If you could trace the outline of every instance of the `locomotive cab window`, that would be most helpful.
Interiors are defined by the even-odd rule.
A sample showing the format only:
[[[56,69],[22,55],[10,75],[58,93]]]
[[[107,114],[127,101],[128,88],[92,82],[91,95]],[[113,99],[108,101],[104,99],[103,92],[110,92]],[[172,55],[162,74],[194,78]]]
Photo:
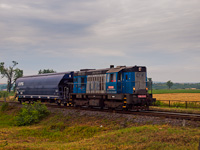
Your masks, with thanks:
[[[116,82],[116,74],[110,74],[110,82]]]
[[[111,75],[107,74],[107,82],[109,82],[109,76]]]
[[[85,78],[81,77],[81,86],[84,86],[84,79]]]
[[[121,81],[122,79],[122,73],[120,73],[122,72],[118,73],[118,81]]]
[[[110,82],[113,82],[113,74],[110,74]]]

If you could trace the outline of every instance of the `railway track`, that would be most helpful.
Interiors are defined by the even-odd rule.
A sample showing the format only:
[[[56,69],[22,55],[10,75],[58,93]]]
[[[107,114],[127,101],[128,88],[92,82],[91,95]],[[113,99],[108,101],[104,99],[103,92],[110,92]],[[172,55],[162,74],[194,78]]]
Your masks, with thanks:
[[[182,113],[172,112],[166,111],[168,112],[162,111],[156,111],[152,110],[148,111],[138,111],[140,112],[134,111],[117,110],[105,109],[96,108],[84,107],[74,107],[58,106],[57,104],[53,103],[43,103],[48,107],[54,108],[71,109],[81,110],[94,111],[107,112],[111,113],[128,114],[136,115],[151,116],[156,117],[169,118],[176,119],[187,120],[196,121],[200,121],[200,114],[196,114]],[[10,103],[21,104],[18,102],[8,102]],[[2,101],[0,101],[0,102],[4,102]]]
[[[198,114],[193,114],[183,113],[171,112],[167,112],[161,111],[163,112],[157,111],[143,111],[145,112],[140,112],[139,111],[140,115],[153,116],[160,117],[169,118],[176,119],[189,120],[196,121],[200,121],[200,115]]]
[[[118,110],[104,109],[96,108],[80,107],[72,107],[60,106],[53,104],[46,104],[47,107],[59,108],[70,109],[86,110],[89,111],[97,111],[113,113],[126,114],[138,115],[149,116],[159,117],[166,118],[179,119],[183,120],[200,121],[200,114],[194,114],[182,113],[172,112],[156,111],[150,110],[152,111],[138,111],[140,112],[134,111],[130,111]]]

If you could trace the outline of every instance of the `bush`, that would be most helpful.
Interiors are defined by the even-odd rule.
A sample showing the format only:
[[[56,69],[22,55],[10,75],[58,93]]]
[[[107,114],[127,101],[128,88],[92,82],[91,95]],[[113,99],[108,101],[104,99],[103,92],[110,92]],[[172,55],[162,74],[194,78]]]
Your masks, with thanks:
[[[31,125],[31,124],[39,122],[40,120],[49,115],[49,112],[47,108],[44,104],[42,104],[39,102],[34,102],[34,103],[29,105],[24,103],[23,104],[24,106],[23,107],[17,116],[15,117],[16,125],[19,126]]]
[[[0,91],[0,98],[8,97],[9,93],[6,91]]]
[[[158,100],[156,100],[156,103],[155,101],[154,106],[165,106],[166,104]]]
[[[2,112],[7,110],[9,106],[9,104],[4,102],[1,106],[0,110],[2,111]]]

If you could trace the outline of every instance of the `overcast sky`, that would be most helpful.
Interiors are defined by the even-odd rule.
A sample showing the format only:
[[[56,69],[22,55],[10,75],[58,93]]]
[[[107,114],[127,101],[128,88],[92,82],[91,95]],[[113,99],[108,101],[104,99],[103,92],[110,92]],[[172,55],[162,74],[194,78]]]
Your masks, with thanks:
[[[53,69],[59,72],[89,68],[107,68],[110,64],[131,66],[138,65],[147,66],[148,76],[155,81],[160,81],[165,82],[169,80],[176,82],[200,82],[200,0],[103,0],[42,0],[38,1],[28,0],[0,0],[0,62],[4,62],[8,67],[14,59],[19,63],[17,67],[24,70],[24,75],[28,75],[37,74],[39,69]],[[0,83],[7,81],[4,79],[0,79]]]

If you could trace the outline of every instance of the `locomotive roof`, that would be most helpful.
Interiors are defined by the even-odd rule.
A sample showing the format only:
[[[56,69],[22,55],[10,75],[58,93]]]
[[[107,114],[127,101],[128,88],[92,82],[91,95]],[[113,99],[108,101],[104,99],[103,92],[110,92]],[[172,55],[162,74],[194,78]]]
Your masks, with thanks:
[[[123,69],[123,72],[146,72],[146,67],[144,66],[138,66],[134,65],[136,66],[129,66]]]
[[[107,73],[118,72],[124,69],[126,67],[124,66],[119,66],[115,68],[111,68],[111,69],[107,71]]]
[[[115,72],[118,72],[122,70],[124,72],[146,72],[146,67],[144,66],[117,66],[116,68],[112,68],[98,69],[97,70],[93,69],[81,69],[81,70],[74,73],[75,76],[79,76],[90,75],[103,74]]]
[[[93,75],[100,74],[104,74],[111,68],[107,68],[103,69],[84,69],[84,71],[78,71],[74,73],[74,76],[81,76],[84,75],[82,76],[87,75]],[[86,70],[88,71],[85,71]]]

